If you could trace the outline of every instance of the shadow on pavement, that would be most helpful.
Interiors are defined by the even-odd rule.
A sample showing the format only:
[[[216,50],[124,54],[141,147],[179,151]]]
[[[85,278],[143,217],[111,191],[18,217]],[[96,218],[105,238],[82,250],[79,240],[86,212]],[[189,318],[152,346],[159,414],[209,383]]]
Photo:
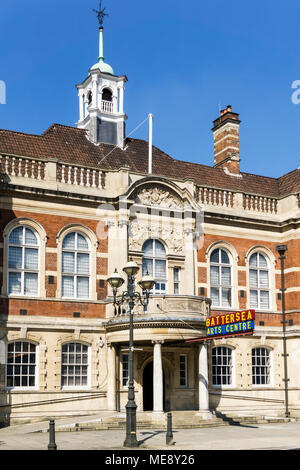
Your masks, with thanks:
[[[248,428],[258,428],[258,426],[249,425],[243,424],[239,421],[232,419],[234,418],[229,417],[222,413],[218,411],[216,411],[215,414],[217,418],[221,418],[224,422],[228,422],[230,426],[238,426]]]
[[[144,431],[146,432],[142,432],[139,434],[145,435],[149,434],[149,436],[144,438],[144,439],[138,441],[138,445],[140,445],[144,443],[146,441],[160,434],[166,434],[166,432],[164,431],[153,431],[155,432],[148,431]],[[174,433],[178,431],[171,431]]]

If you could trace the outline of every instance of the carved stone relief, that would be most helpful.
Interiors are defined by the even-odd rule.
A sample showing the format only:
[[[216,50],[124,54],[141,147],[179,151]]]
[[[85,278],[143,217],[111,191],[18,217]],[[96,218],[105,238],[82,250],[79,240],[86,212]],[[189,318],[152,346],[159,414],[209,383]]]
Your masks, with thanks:
[[[179,210],[183,209],[183,203],[178,196],[174,193],[158,186],[150,185],[137,192],[136,197],[136,202],[141,204],[154,206],[158,206],[162,208],[175,209],[179,209]]]
[[[183,231],[181,227],[174,227],[170,225],[165,225],[150,223],[148,224],[136,221],[135,221],[130,224],[129,229],[129,249],[135,251],[141,251],[143,244],[147,239],[152,238],[156,238],[160,239],[166,243],[168,247],[170,253],[181,255],[183,255]]]

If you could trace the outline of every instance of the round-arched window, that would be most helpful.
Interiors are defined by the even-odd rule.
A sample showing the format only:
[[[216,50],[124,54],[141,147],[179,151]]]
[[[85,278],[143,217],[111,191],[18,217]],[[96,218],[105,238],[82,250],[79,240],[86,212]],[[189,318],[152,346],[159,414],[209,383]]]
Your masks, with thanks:
[[[218,248],[213,251],[210,257],[210,294],[212,302],[212,306],[219,307],[232,307],[232,267],[231,258],[227,251],[221,248]]]
[[[250,308],[266,309],[270,309],[270,294],[269,271],[269,265],[266,256],[261,253],[257,252],[252,254],[249,261],[249,270],[250,292]]]
[[[102,100],[112,102],[112,93],[110,89],[106,88],[105,87],[102,91]]]
[[[14,229],[10,234],[8,240],[8,293],[11,294],[29,296],[37,296],[39,291],[39,248],[40,242],[37,233],[32,229],[26,226],[21,226]]]
[[[72,232],[67,235],[64,238],[62,246],[62,297],[69,298],[75,298],[84,299],[89,298],[90,294],[90,243],[86,236],[77,232]]]
[[[143,253],[142,272],[143,276],[147,274],[147,273],[154,277],[156,281],[154,288],[154,293],[159,294],[165,294],[167,289],[167,268],[166,251],[163,243],[158,240],[154,239],[148,239],[144,244],[142,248]]]

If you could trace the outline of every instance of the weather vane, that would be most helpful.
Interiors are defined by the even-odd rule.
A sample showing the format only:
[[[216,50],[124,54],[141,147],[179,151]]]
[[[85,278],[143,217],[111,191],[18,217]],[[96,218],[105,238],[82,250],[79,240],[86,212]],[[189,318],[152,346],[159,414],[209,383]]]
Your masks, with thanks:
[[[97,15],[97,16],[99,23],[100,26],[103,26],[103,21],[105,16],[109,16],[107,15],[109,14],[105,13],[105,8],[102,8],[102,0],[100,0],[99,9],[100,10],[93,10]]]

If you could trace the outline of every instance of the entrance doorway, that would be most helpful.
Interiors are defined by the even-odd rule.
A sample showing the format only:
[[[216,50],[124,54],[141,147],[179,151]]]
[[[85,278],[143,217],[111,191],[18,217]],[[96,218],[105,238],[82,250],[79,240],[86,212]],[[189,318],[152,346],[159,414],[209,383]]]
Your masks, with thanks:
[[[143,410],[146,411],[153,411],[153,363],[152,361],[146,365],[143,372]],[[163,407],[165,411],[165,374],[163,370]]]

